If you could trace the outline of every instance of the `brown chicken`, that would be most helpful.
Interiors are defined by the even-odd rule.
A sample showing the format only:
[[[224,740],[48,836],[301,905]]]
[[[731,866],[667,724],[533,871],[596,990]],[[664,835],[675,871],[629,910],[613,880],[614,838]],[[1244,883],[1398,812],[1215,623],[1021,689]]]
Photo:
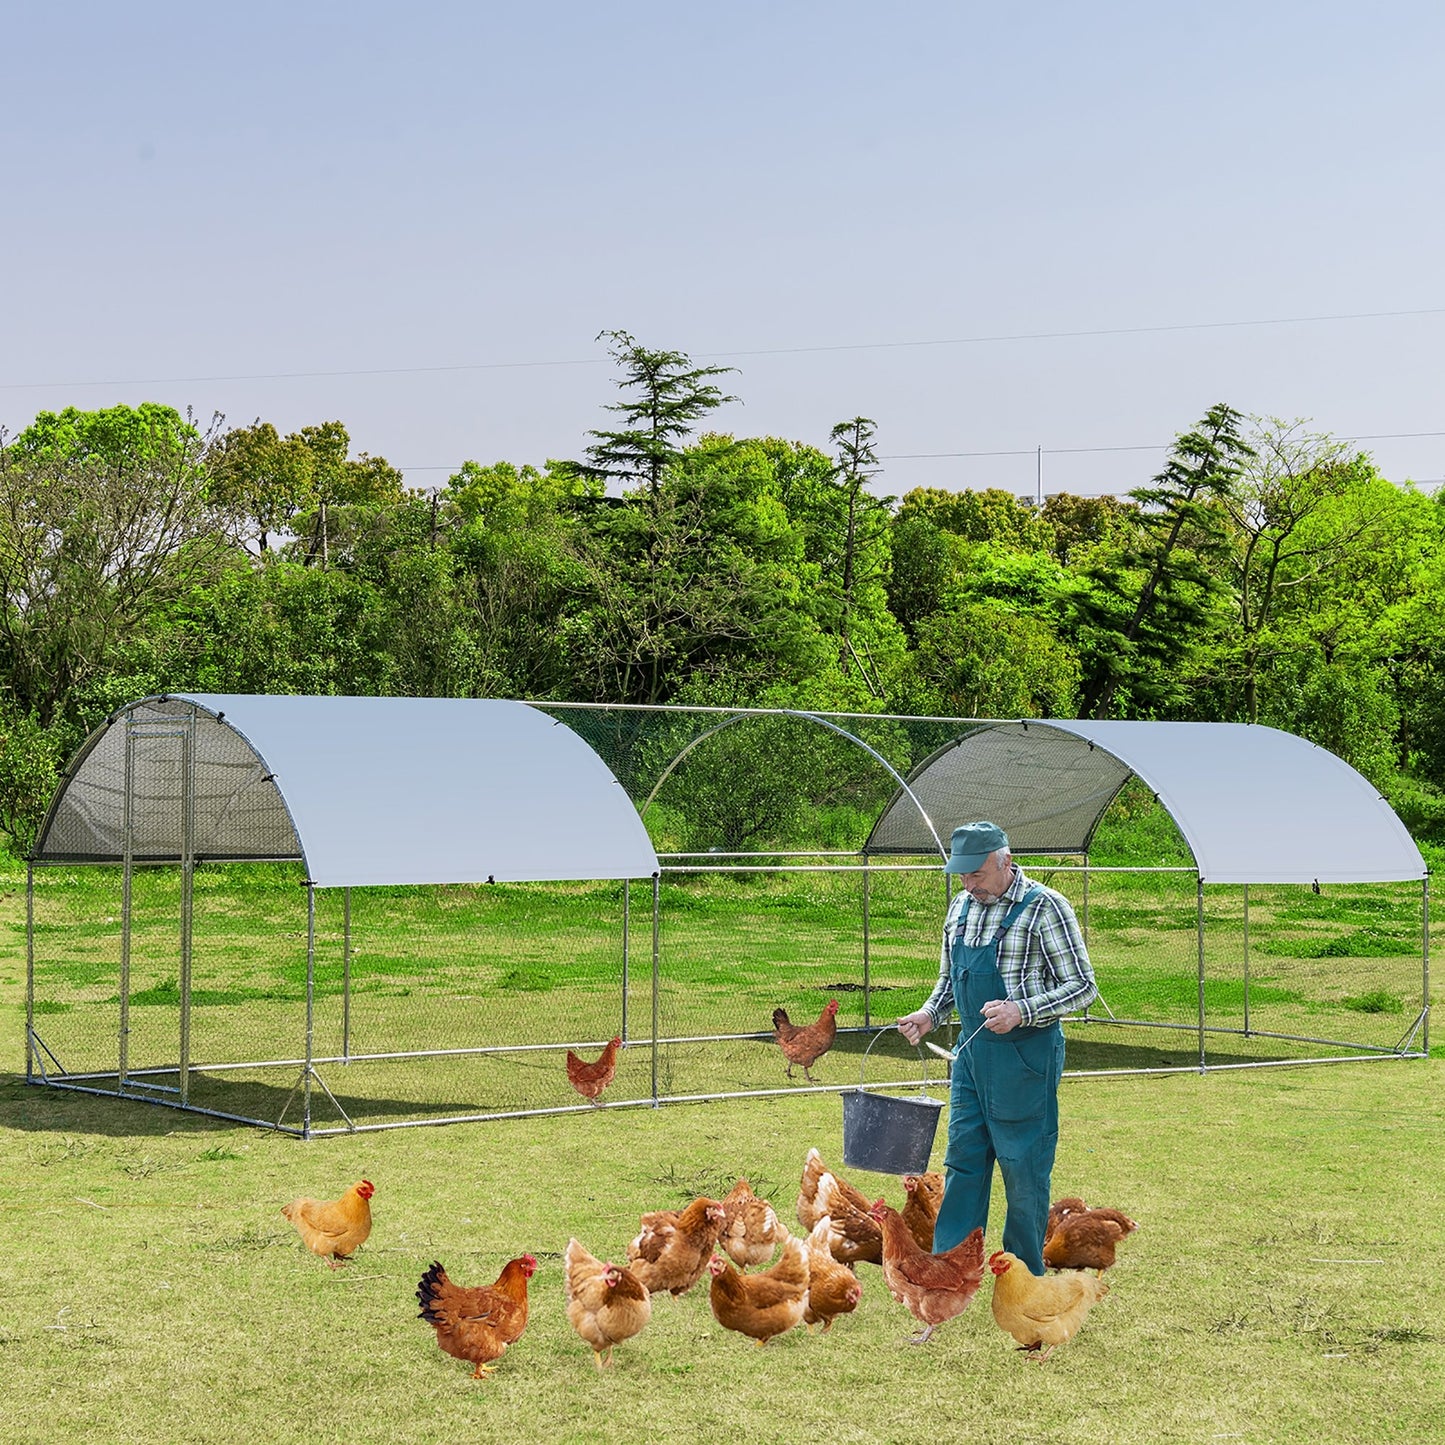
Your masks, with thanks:
[[[528,1316],[527,1282],[538,1266],[534,1256],[526,1254],[508,1261],[494,1285],[483,1287],[462,1287],[451,1282],[440,1262],[434,1262],[421,1278],[416,1293],[421,1309],[418,1317],[433,1325],[439,1347],[451,1356],[474,1363],[473,1379],[493,1371],[494,1363],[524,1332]]]
[[[961,1314],[980,1288],[984,1270],[983,1231],[977,1227],[962,1242],[937,1255],[921,1249],[899,1213],[880,1198],[871,1209],[883,1232],[883,1275],[893,1297],[906,1305],[924,1329],[910,1339],[912,1343],[925,1343],[938,1325]]]
[[[719,1241],[720,1246],[740,1269],[766,1264],[772,1257],[776,1246],[787,1237],[788,1232],[769,1203],[755,1195],[747,1179],[740,1179],[722,1202],[725,1218]]]
[[[809,1283],[807,1304],[804,1314],[804,1320],[810,1332],[813,1324],[822,1323],[822,1333],[828,1333],[836,1316],[853,1311],[861,1298],[862,1286],[853,1270],[833,1258],[829,1241],[831,1222],[826,1215],[817,1222],[807,1240]]]
[[[726,1217],[721,1202],[699,1196],[681,1211],[666,1210],[651,1212],[641,1217],[641,1230],[628,1247],[628,1268],[653,1295],[665,1292],[678,1296],[690,1290],[700,1278],[716,1245]]]
[[[617,1054],[622,1045],[621,1038],[615,1036],[606,1044],[597,1060],[588,1063],[569,1048],[566,1055],[566,1068],[569,1081],[576,1091],[596,1106],[600,1093],[611,1083],[615,1075]]]
[[[1084,1212],[1088,1207],[1082,1199],[1074,1196],[1067,1196],[1056,1200],[1050,1205],[1044,1232],[1044,1244],[1047,1245],[1063,1216],[1071,1212]]]
[[[809,1294],[809,1264],[803,1240],[789,1234],[777,1265],[751,1274],[742,1274],[720,1255],[713,1255],[707,1267],[711,1275],[710,1300],[712,1311],[720,1326],[752,1338],[759,1347],[774,1336],[789,1331],[803,1321]]]
[[[1014,1254],[999,1250],[989,1257],[988,1265],[995,1278],[991,1305],[995,1322],[1018,1342],[1020,1348],[1036,1353],[1042,1362],[1057,1345],[1072,1338],[1095,1303],[1106,1295],[1109,1287],[1100,1279],[1079,1271],[1069,1271],[1056,1275],[1034,1276]]]
[[[1110,1208],[1086,1208],[1064,1208],[1046,1237],[1042,1253],[1045,1266],[1056,1269],[1094,1269],[1099,1274],[1114,1264],[1116,1248],[1119,1242],[1140,1226],[1121,1211]],[[1054,1208],[1067,1204],[1071,1201],[1060,1201]]]
[[[565,1286],[568,1319],[579,1336],[593,1349],[595,1362],[599,1370],[610,1364],[614,1345],[636,1336],[650,1320],[652,1307],[650,1293],[633,1272],[612,1263],[600,1261],[572,1237],[565,1252]]]
[[[943,1195],[944,1179],[940,1172],[904,1175],[902,1181],[907,1197],[901,1212],[901,1217],[921,1249],[931,1252],[933,1247],[934,1230]]]
[[[822,1179],[825,1174],[831,1174],[833,1181],[832,1189],[837,1192],[865,1217],[872,1205],[868,1197],[837,1173],[827,1167],[816,1148],[810,1148],[805,1160],[796,1207],[797,1216],[805,1231],[811,1232],[819,1220],[829,1212],[820,1202],[818,1196]],[[873,1224],[869,1220],[868,1229],[875,1232]]]
[[[335,1201],[321,1201],[303,1197],[283,1206],[280,1212],[289,1220],[308,1249],[327,1260],[331,1268],[339,1267],[370,1235],[372,1224],[369,1200],[374,1192],[373,1184],[363,1178]]]
[[[810,1232],[827,1211],[819,1206],[817,1196],[820,1181],[823,1174],[828,1171],[817,1148],[810,1148],[806,1157],[801,1177],[800,1189],[796,1204],[797,1217],[805,1232]]]
[[[787,1077],[793,1077],[793,1065],[801,1065],[807,1079],[817,1083],[810,1071],[811,1065],[830,1050],[836,1038],[836,1018],[838,1003],[836,999],[830,999],[817,1020],[807,1025],[796,1025],[791,1022],[786,1011],[780,1006],[773,1011],[773,1033],[787,1062]]]
[[[871,1206],[853,1187],[826,1170],[819,1183],[818,1205],[831,1220],[830,1247],[835,1259],[851,1267],[863,1262],[881,1264],[883,1259],[883,1233],[878,1221],[870,1212]]]

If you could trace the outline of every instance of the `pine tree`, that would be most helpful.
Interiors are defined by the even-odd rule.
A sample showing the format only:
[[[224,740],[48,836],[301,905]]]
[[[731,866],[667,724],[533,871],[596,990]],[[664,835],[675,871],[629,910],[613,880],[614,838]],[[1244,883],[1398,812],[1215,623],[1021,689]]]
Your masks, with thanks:
[[[1092,634],[1093,667],[1082,691],[1081,716],[1108,718],[1121,688],[1126,686],[1144,702],[1157,701],[1158,682],[1195,648],[1225,587],[1215,566],[1229,549],[1224,504],[1232,498],[1245,462],[1255,454],[1239,433],[1245,417],[1222,402],[1211,407],[1196,428],[1177,437],[1165,469],[1148,485],[1128,493],[1140,506],[1136,532],[1113,565],[1100,563],[1086,570],[1091,589],[1075,598],[1076,619]]]
[[[632,396],[606,408],[620,414],[627,426],[619,430],[590,430],[597,443],[585,449],[589,461],[578,465],[580,473],[607,482],[644,483],[655,498],[667,469],[680,459],[683,443],[701,417],[738,398],[724,394],[710,379],[735,370],[729,367],[694,367],[684,352],[645,349],[626,331],[608,330],[597,336],[610,342],[609,353],[624,372],[617,386]]]

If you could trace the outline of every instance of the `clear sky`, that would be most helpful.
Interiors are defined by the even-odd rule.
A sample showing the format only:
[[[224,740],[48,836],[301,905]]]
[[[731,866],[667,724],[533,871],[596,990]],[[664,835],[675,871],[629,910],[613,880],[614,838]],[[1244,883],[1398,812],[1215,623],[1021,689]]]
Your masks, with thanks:
[[[886,493],[921,485],[1034,491],[1041,445],[1044,491],[1127,491],[1160,469],[1168,442],[1217,401],[1361,440],[1393,481],[1445,479],[1444,5],[1387,0],[1156,0],[1021,4],[790,0],[498,4],[13,0],[1,10],[0,423],[17,431],[39,411],[152,400],[288,430],[335,418],[418,486],[438,485],[462,462],[578,457],[617,393],[598,331],[624,328],[645,345],[737,367],[718,429],[826,444],[832,423],[861,413],[876,419]]]

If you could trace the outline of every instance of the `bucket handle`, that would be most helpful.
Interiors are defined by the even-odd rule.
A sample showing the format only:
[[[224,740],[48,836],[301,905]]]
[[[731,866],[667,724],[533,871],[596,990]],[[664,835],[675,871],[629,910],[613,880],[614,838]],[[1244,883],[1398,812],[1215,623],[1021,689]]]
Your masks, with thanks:
[[[883,1034],[897,1030],[895,1025],[887,1025],[878,1029],[866,1047],[860,1063],[860,1075],[859,1092],[863,1091],[867,1056],[873,1046]],[[923,1077],[920,1092],[926,1093],[928,1084],[928,1071],[927,1056],[921,1045],[917,1045],[923,1068]]]

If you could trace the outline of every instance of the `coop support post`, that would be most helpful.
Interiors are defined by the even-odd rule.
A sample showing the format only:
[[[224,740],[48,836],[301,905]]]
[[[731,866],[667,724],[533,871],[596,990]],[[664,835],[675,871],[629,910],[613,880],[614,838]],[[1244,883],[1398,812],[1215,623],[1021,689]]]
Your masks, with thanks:
[[[659,1101],[659,1065],[660,979],[659,975],[660,959],[660,873],[654,872],[652,876],[652,1043],[652,1097],[655,1107]]]
[[[125,737],[123,817],[122,822],[122,888],[118,1039],[118,1092],[124,1092],[127,1085],[129,1031],[131,943],[134,857],[134,761],[135,737],[128,717]]]
[[[623,908],[622,919],[622,978],[621,1001],[621,1036],[625,1044],[629,1040],[628,1025],[629,977],[630,942],[630,879],[624,879],[622,897]]]
[[[1080,921],[1085,950],[1089,948],[1089,856],[1086,851],[1083,856],[1081,911]],[[1083,1018],[1088,1021],[1092,999],[1084,1007]]]
[[[1250,985],[1249,924],[1249,886],[1245,883],[1242,887],[1243,899],[1243,1029],[1245,1038],[1250,1036]]]
[[[181,923],[179,976],[180,1022],[179,1096],[182,1107],[189,1104],[191,1052],[191,998],[194,886],[195,732],[194,709],[182,738]]]
[[[1428,1060],[1429,1054],[1430,981],[1429,976],[1429,888],[1428,875],[1422,880],[1422,955],[1423,963],[1422,996],[1423,1021],[1422,1034],[1422,1051]]]
[[[870,876],[868,855],[864,854],[863,859],[862,882],[863,974],[864,1006],[864,1027],[871,1027],[870,931],[869,905],[870,901]]]
[[[1198,988],[1198,1041],[1199,1067],[1201,1074],[1206,1070],[1205,956],[1204,935],[1204,886],[1202,875],[1197,875],[1196,887],[1197,966]]]
[[[306,1017],[305,1050],[305,1065],[303,1075],[303,1102],[302,1137],[309,1139],[311,1122],[312,1077],[314,1069],[314,979],[315,957],[315,884],[309,877],[306,881],[307,911]]]
[[[35,985],[34,916],[34,866],[32,860],[27,859],[26,898],[26,968],[27,974],[26,997],[26,1082],[33,1082],[35,1057],[34,1032],[34,989]]]
[[[350,1028],[351,938],[351,890],[349,886],[343,890],[343,989],[342,1012],[342,1053],[343,1063],[350,1064]]]

